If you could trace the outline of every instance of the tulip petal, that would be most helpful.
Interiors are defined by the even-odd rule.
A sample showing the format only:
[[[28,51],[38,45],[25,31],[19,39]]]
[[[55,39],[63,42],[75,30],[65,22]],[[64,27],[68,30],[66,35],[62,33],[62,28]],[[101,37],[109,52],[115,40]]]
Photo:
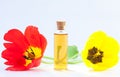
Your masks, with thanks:
[[[46,39],[43,35],[39,33],[38,28],[33,26],[28,26],[25,31],[25,33],[24,33],[26,37],[30,44],[31,45],[36,47],[40,47],[42,50],[43,51],[44,51],[47,44],[47,40]]]
[[[13,29],[9,30],[4,36],[4,39],[7,41],[14,43],[20,47],[22,48],[20,49],[26,50],[24,49],[28,48],[29,44],[26,38],[25,37],[19,30],[15,29]]]
[[[94,33],[89,37],[84,49],[83,48],[82,54],[82,58],[84,62],[87,66],[92,68],[96,71],[100,71],[108,69],[114,66],[118,63],[118,57],[119,45],[117,41],[113,38],[109,36],[107,36],[104,32],[100,31],[98,31]],[[93,48],[96,48],[97,50],[89,50]],[[94,53],[92,52],[94,51]],[[90,53],[91,51],[91,55]],[[98,57],[99,56],[101,57]]]

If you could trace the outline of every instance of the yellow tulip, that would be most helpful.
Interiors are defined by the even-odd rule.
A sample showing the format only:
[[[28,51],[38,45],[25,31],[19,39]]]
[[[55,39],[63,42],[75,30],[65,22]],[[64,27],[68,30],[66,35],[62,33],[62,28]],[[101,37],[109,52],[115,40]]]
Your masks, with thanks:
[[[101,31],[96,31],[98,32],[94,32],[88,39],[88,41],[87,41],[85,46],[82,52],[82,59],[85,64],[89,67],[94,69],[96,71],[100,71],[105,70],[112,67],[118,63],[118,58],[119,54],[118,56],[119,49],[119,45],[117,41],[113,38],[107,35],[103,32]]]

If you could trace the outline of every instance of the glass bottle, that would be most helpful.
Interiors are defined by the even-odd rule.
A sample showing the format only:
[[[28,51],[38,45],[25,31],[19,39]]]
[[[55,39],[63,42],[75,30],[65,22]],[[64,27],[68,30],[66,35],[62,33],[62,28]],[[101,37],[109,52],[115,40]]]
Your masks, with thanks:
[[[64,29],[65,23],[65,21],[57,21],[57,32],[54,33],[54,69],[59,70],[66,70],[67,68],[67,54],[68,40],[68,35],[65,31]]]

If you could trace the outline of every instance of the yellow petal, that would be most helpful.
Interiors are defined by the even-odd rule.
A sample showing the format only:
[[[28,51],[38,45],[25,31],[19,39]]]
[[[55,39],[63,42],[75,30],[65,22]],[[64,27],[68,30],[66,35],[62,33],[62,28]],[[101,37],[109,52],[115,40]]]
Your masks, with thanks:
[[[102,45],[106,37],[106,34],[105,33],[101,31],[96,31],[98,32],[95,32],[89,37],[87,42],[85,46],[85,48],[89,49],[93,47],[94,46],[98,48],[102,47],[101,46],[101,43]]]
[[[97,31],[99,32],[95,32],[89,37],[84,49],[82,52],[82,58],[84,62],[87,66],[92,68],[96,71],[100,71],[105,70],[112,67],[118,63],[118,57],[119,45],[117,41],[113,38],[108,36],[103,32],[101,31]],[[88,54],[88,50],[92,48],[95,47],[99,50],[103,51],[103,53],[102,62],[94,64],[90,61],[87,59]]]

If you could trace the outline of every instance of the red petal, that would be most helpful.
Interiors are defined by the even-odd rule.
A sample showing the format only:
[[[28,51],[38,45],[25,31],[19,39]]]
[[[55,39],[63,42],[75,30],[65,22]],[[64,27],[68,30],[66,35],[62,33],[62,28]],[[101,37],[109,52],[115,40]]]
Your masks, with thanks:
[[[33,67],[36,67],[40,65],[41,61],[40,57],[39,59],[36,59],[32,61],[33,65]]]
[[[6,49],[12,52],[10,53],[17,53],[21,54],[25,52],[26,51],[23,51],[20,47],[13,43],[4,43],[5,48],[8,48]]]
[[[22,65],[13,65],[10,67],[6,68],[6,70],[17,71],[23,71],[28,70],[33,67],[33,63],[30,63],[30,64],[26,66]],[[6,64],[9,64],[9,62],[6,62]]]
[[[7,41],[9,41],[14,43],[24,50],[28,48],[29,44],[25,37],[19,30],[16,29],[12,29],[10,30],[5,34],[4,39]]]
[[[29,70],[29,68],[24,66],[16,66],[12,67],[8,67],[6,70],[15,71],[22,71]]]
[[[3,51],[1,56],[6,59],[8,60],[12,59],[10,57],[13,55],[7,50],[5,50]]]
[[[41,33],[39,37],[39,38],[41,41],[40,45],[41,43],[41,47],[40,47],[42,50],[44,52],[47,45],[47,40]]]
[[[9,62],[5,62],[4,64],[9,65],[14,65],[14,63],[10,61]]]
[[[22,65],[21,66],[25,64],[25,60],[23,56],[23,55],[13,51],[4,50],[2,53],[2,57],[8,60],[9,61],[5,62],[5,64],[10,65],[18,65],[16,66],[20,65],[18,66]],[[14,52],[14,53],[13,54],[13,52]]]
[[[25,31],[25,35],[30,44],[31,45],[36,47],[40,47],[40,46],[39,42],[40,44],[39,35],[38,28],[32,26],[28,26]]]
[[[42,48],[43,52],[46,46],[47,41],[45,37],[39,33],[38,28],[33,26],[28,26],[25,31],[25,35],[30,44],[33,46]]]

